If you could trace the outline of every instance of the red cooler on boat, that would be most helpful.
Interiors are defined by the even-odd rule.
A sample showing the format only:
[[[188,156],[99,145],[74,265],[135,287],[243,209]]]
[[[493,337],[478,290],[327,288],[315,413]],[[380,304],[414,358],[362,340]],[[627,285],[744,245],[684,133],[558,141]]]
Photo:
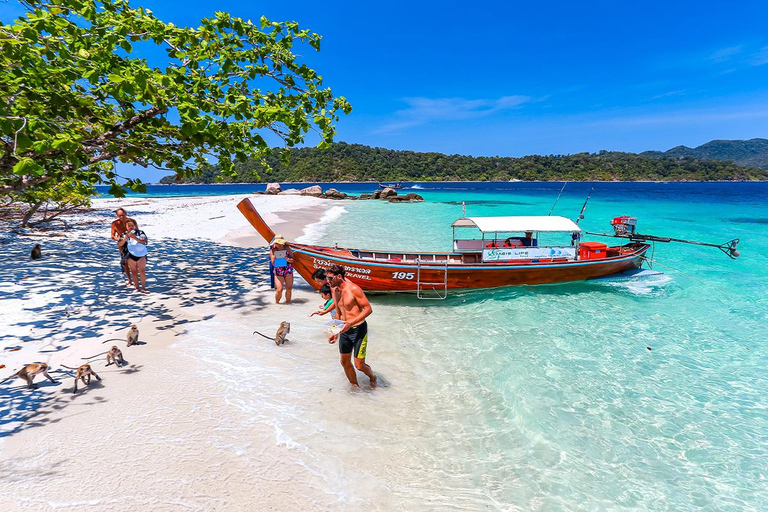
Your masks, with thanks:
[[[579,246],[579,259],[584,260],[590,260],[607,258],[607,245],[599,242],[581,242]]]

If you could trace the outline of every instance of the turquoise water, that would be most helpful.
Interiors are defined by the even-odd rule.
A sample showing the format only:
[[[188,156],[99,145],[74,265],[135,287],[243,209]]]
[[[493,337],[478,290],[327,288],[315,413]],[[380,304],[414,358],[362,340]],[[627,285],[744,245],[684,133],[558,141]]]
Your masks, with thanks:
[[[287,452],[319,480],[318,494],[338,496],[338,509],[425,510],[647,511],[665,510],[768,511],[768,387],[766,345],[768,339],[765,256],[768,252],[768,183],[597,183],[580,225],[588,231],[609,231],[609,219],[620,214],[637,216],[639,232],[718,243],[739,237],[742,256],[734,262],[715,249],[682,244],[656,244],[654,269],[664,274],[633,280],[606,280],[449,295],[446,301],[419,301],[413,296],[373,295],[367,359],[383,384],[375,393],[349,394],[333,348],[326,344],[316,322],[306,318],[306,304],[291,312],[297,343],[289,364],[272,365],[256,351],[239,363],[255,369],[237,380],[232,393],[257,420],[266,412]],[[398,204],[370,201],[335,203],[346,210],[319,233],[321,243],[363,248],[449,250],[451,243],[451,222],[461,215],[461,201],[466,202],[468,215],[547,215],[562,185],[557,183],[418,184],[425,203]],[[148,195],[185,195],[250,194],[262,185],[151,188]],[[592,184],[568,184],[553,214],[576,218]],[[231,352],[229,344],[216,344],[217,325],[188,350],[216,350],[216,360]],[[349,193],[371,192],[371,184],[333,185]],[[270,382],[285,382],[280,393],[274,393]]]
[[[609,231],[609,219],[619,214],[639,217],[638,232],[719,243],[739,237],[742,256],[734,262],[716,249],[680,244],[656,244],[654,269],[664,274],[635,280],[597,281],[456,294],[441,302],[419,301],[413,296],[374,296],[368,360],[392,385],[380,395],[391,406],[383,441],[410,448],[397,458],[397,484],[390,485],[401,504],[418,503],[456,509],[585,510],[768,510],[768,386],[766,268],[768,212],[767,184],[648,184],[597,184],[580,225],[588,231]],[[452,221],[461,216],[461,201],[467,202],[467,215],[547,215],[562,184],[507,184],[502,192],[481,187],[459,190],[418,190],[427,202],[398,205],[372,201],[344,203],[347,213],[325,228],[321,242],[353,247],[449,250]],[[553,213],[576,218],[590,185],[569,184]],[[374,322],[378,314],[388,325]]]

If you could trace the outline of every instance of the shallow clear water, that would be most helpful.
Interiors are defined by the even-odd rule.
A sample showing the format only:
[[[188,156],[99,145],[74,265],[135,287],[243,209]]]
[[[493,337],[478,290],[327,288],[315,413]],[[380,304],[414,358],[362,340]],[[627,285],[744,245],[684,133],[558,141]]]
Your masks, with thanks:
[[[766,348],[768,311],[765,258],[768,253],[768,186],[764,184],[645,184],[597,184],[580,225],[588,231],[607,232],[609,219],[619,214],[639,217],[638,232],[719,243],[739,237],[742,256],[734,262],[716,249],[680,244],[656,244],[654,268],[665,275],[632,280],[611,280],[529,287],[454,295],[439,303],[418,301],[415,297],[374,296],[369,361],[393,383],[382,400],[402,410],[392,413],[390,427],[419,454],[402,458],[401,477],[418,485],[402,484],[403,499],[426,500],[439,505],[547,510],[766,510],[768,506],[768,385]],[[547,215],[561,184],[508,184],[513,190],[420,190],[427,202],[410,204],[363,202],[344,205],[348,213],[327,227],[321,242],[354,247],[449,250],[451,237],[450,223],[461,215],[461,201],[467,202],[467,215]],[[581,209],[590,185],[569,183],[553,213],[575,218]],[[377,314],[389,319],[388,326],[374,323]]]
[[[768,184],[666,183],[596,183],[580,225],[587,231],[606,232],[614,215],[637,216],[638,232],[718,243],[739,237],[742,256],[734,262],[716,249],[682,244],[656,244],[654,269],[664,274],[636,279],[590,281],[449,295],[446,301],[419,301],[413,296],[371,295],[374,312],[369,321],[368,361],[384,384],[377,392],[348,393],[335,346],[326,344],[317,318],[305,318],[314,301],[276,310],[276,315],[292,320],[292,343],[278,353],[272,347],[214,335],[240,324],[255,327],[233,312],[191,328],[185,354],[197,359],[253,368],[234,383],[222,380],[216,390],[243,418],[243,440],[254,422],[274,428],[275,442],[299,468],[291,478],[311,486],[318,495],[307,500],[319,508],[433,510],[717,510],[728,511],[768,511],[768,388],[767,323]],[[554,183],[464,184],[419,184],[425,203],[401,204],[367,201],[338,203],[315,235],[321,243],[363,248],[449,250],[452,221],[461,216],[463,200],[469,215],[547,215],[563,184]],[[576,218],[592,184],[568,184],[553,213]],[[259,185],[235,189],[184,187],[187,195],[249,192]],[[372,185],[334,185],[353,194],[369,191]],[[258,447],[244,446],[245,452],[259,458]]]

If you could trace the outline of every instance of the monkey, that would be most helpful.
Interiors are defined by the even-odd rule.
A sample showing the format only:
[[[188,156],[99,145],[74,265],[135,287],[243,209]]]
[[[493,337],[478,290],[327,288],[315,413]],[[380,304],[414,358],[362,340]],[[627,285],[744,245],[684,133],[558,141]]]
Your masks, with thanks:
[[[42,256],[40,243],[36,243],[32,249],[31,252],[31,259],[35,260],[41,258]]]
[[[13,377],[18,377],[27,382],[28,389],[36,389],[40,386],[33,384],[34,377],[41,373],[53,383],[58,384],[48,373],[49,367],[46,363],[33,363],[27,365],[3,381],[7,380]]]
[[[268,339],[273,339],[277,346],[284,344],[286,340],[286,337],[290,331],[290,323],[286,321],[282,321],[280,325],[274,338],[265,335],[255,330],[253,334],[257,334]]]
[[[106,354],[107,363],[106,366],[108,366],[114,363],[118,368],[125,363],[122,353],[117,346],[113,346]]]
[[[132,324],[126,336],[127,343],[127,347],[138,344],[139,331],[136,324]]]
[[[77,368],[75,378],[75,384],[73,393],[77,393],[77,389],[78,379],[82,380],[84,385],[89,386],[91,379],[91,374],[99,381],[103,380],[92,370],[91,365],[85,364]]]

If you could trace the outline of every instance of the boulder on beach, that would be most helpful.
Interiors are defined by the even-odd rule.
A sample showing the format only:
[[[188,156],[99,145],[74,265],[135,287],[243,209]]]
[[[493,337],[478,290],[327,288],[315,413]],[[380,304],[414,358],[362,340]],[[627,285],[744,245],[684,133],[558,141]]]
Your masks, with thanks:
[[[301,195],[301,191],[298,189],[294,188],[290,188],[280,192],[279,195]]]
[[[318,197],[322,196],[323,192],[321,187],[318,185],[317,185],[305,188],[300,191],[301,195],[309,196]]]
[[[272,195],[278,194],[281,192],[281,188],[279,183],[269,183],[266,188],[265,193],[265,194]]]
[[[413,193],[410,193],[404,196],[391,196],[386,200],[393,203],[410,202],[422,202],[425,200],[417,194]]]
[[[337,189],[331,188],[327,190],[326,190],[324,194],[326,198],[335,199],[343,199],[347,197],[347,193],[339,192]]]
[[[387,187],[380,191],[379,196],[379,198],[384,199],[386,199],[390,197],[397,196],[397,193],[395,189]]]

